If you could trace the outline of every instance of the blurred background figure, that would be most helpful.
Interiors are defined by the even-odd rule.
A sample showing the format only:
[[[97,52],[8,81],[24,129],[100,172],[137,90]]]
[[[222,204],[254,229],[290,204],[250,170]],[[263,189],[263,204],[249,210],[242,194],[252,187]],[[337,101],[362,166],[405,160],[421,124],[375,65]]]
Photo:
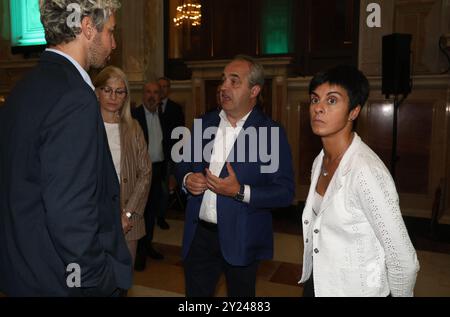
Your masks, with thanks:
[[[159,114],[163,135],[163,148],[165,160],[165,169],[164,176],[162,180],[162,194],[161,198],[162,202],[157,217],[157,224],[161,229],[166,230],[170,228],[169,224],[165,220],[166,213],[168,207],[170,194],[177,190],[177,183],[174,174],[175,165],[171,157],[171,150],[173,146],[179,140],[172,140],[171,136],[172,132],[175,128],[185,126],[185,117],[181,106],[169,98],[171,85],[170,79],[161,76],[158,80],[158,82],[161,88],[161,105]]]
[[[156,260],[161,260],[165,258],[161,253],[154,249],[152,245],[155,221],[159,211],[167,205],[167,195],[164,191],[163,186],[163,180],[167,171],[163,145],[163,132],[160,119],[161,103],[161,87],[157,81],[151,81],[144,85],[143,90],[143,104],[132,110],[132,115],[139,123],[143,131],[147,146],[147,150],[150,156],[152,163],[152,168],[151,187],[144,213],[146,230],[146,235],[139,240],[138,245],[135,266],[136,271],[141,271],[145,269],[146,259],[147,255]]]

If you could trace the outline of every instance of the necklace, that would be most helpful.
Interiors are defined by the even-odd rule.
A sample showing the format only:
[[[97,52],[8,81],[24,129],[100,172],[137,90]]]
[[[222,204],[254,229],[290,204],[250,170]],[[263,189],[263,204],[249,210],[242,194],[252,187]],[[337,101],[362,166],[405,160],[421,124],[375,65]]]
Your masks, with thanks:
[[[344,150],[341,154],[331,161],[326,164],[325,164],[325,160],[329,161],[329,158],[325,157],[327,156],[324,156],[321,168],[321,173],[323,177],[325,177],[329,176],[329,173],[326,168],[325,165],[332,166],[334,163],[340,161],[346,152],[349,147],[351,143],[344,149]]]
[[[325,166],[325,159],[326,159],[324,156],[324,162],[322,164],[321,170],[321,174],[325,177],[329,176],[329,172],[327,170]],[[334,159],[326,165],[331,165],[335,162],[341,159],[342,158],[345,151],[341,155]]]

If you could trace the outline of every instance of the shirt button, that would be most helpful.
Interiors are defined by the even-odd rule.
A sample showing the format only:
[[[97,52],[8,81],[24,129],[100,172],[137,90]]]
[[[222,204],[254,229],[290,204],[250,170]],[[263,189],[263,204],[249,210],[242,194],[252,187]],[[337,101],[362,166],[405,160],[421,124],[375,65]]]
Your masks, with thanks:
[[[320,231],[317,229],[315,229],[314,232],[316,234],[318,234]]]
[[[319,252],[319,251],[316,247],[316,249],[314,249],[314,251],[317,255]]]
[[[305,243],[309,243],[309,239],[306,239]]]
[[[305,225],[309,225],[309,221],[307,220],[305,220],[304,223]]]
[[[125,184],[129,181],[128,180],[127,178],[124,178],[123,181]]]

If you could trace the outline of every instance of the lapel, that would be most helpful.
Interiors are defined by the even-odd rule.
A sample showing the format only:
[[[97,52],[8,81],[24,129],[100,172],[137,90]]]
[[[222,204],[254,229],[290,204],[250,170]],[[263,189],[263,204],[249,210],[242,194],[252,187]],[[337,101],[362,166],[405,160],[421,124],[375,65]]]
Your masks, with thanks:
[[[238,140],[242,137],[244,137],[244,132],[247,128],[252,127],[258,129],[258,127],[265,117],[257,104],[254,108],[247,119],[240,133],[237,138],[227,159],[227,162],[231,162],[233,168],[237,175],[241,175],[242,171],[242,167],[245,167],[241,164],[236,164],[237,152],[237,148],[236,148]],[[224,178],[228,176],[228,172],[227,168],[225,164],[221,172],[220,177]],[[249,145],[246,141],[245,146],[245,159],[249,158]],[[233,155],[236,157],[231,157]]]
[[[139,123],[142,130],[147,144],[149,143],[149,137],[147,123],[145,114],[144,105],[140,105],[132,111],[133,116],[138,122]]]
[[[321,163],[323,159],[324,153],[323,149],[314,162],[312,169],[311,179],[311,183],[307,198],[306,203],[304,210],[309,212],[310,210],[312,213],[312,205],[317,185],[318,180],[320,175],[321,167]]]
[[[359,147],[361,140],[355,131],[354,136],[352,143],[346,152],[328,187],[318,216],[324,212],[330,205],[333,201],[334,197],[338,194],[344,183],[345,178],[351,170],[351,165],[352,159],[355,153]],[[321,157],[321,158],[316,167],[317,178],[315,184],[317,184],[320,173],[322,163],[323,155],[323,151]],[[316,185],[315,185],[313,189],[315,191]]]
[[[217,111],[215,113],[211,114],[211,116],[204,120],[204,125],[202,128],[202,150],[203,152],[205,148],[210,142],[214,142],[217,135],[217,131],[219,127],[221,118],[220,119],[219,113],[221,112]],[[203,133],[209,128],[213,128],[215,129],[213,134],[214,136],[210,139],[208,139],[203,137]],[[205,169],[210,167],[210,162],[207,161],[205,157],[204,153],[202,153],[202,160],[203,162],[202,173]],[[211,160],[212,152],[207,154],[209,157],[208,156],[209,161]],[[194,141],[197,142],[197,140]]]

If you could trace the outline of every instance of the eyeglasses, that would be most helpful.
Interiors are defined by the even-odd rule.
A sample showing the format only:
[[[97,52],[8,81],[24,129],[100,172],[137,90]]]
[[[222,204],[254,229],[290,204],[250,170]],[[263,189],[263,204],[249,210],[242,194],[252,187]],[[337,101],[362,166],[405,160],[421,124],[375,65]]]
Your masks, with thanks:
[[[115,90],[110,87],[107,86],[105,87],[100,88],[103,92],[110,95],[111,98],[113,94],[113,93],[118,97],[122,98],[126,96],[127,95],[127,91],[125,89],[121,89],[119,88]]]

